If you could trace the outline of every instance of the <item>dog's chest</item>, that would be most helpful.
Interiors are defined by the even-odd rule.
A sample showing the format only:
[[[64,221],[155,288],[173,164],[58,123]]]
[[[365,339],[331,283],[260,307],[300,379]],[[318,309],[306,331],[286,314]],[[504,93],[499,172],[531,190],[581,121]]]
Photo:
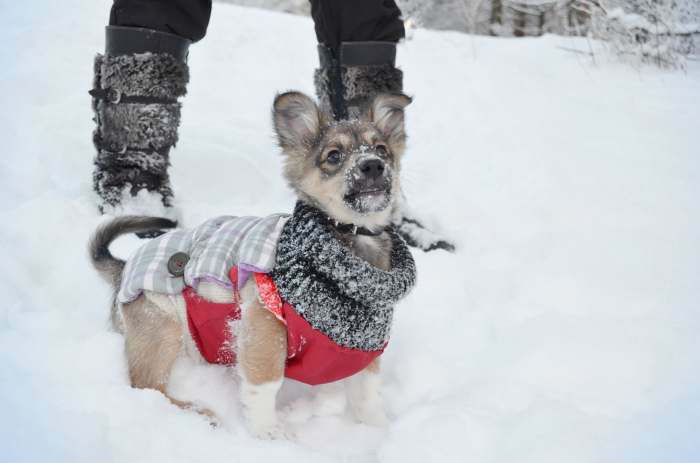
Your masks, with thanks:
[[[376,237],[359,235],[349,235],[337,234],[337,238],[352,250],[356,255],[369,263],[373,266],[386,271],[390,270],[390,262],[391,240],[384,234]]]

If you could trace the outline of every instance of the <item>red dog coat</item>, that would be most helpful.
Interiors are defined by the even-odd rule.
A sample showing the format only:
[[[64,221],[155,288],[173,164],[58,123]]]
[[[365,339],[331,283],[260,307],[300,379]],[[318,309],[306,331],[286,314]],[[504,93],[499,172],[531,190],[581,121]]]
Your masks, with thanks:
[[[287,328],[287,359],[285,373],[286,377],[311,385],[316,385],[336,381],[350,376],[364,369],[376,358],[383,353],[384,348],[376,351],[367,351],[342,347],[337,344],[320,331],[316,330],[287,303],[281,300],[275,285],[270,277],[262,272],[253,274],[262,301],[266,309],[273,313]],[[188,326],[194,341],[203,357],[210,363],[229,365],[235,364],[235,355],[232,348],[233,340],[230,328],[230,322],[240,319],[241,313],[238,302],[229,303],[212,303],[197,295],[193,288],[187,287],[183,292],[187,307]],[[238,275],[235,266],[229,273],[234,288],[238,287],[237,283]]]

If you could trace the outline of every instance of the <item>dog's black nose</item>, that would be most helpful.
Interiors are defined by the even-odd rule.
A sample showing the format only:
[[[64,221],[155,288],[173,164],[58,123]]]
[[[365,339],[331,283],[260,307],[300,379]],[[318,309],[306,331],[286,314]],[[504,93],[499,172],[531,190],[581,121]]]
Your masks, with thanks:
[[[366,178],[371,179],[375,179],[381,176],[384,172],[384,162],[378,159],[371,159],[365,161],[361,163],[359,167],[360,171]]]

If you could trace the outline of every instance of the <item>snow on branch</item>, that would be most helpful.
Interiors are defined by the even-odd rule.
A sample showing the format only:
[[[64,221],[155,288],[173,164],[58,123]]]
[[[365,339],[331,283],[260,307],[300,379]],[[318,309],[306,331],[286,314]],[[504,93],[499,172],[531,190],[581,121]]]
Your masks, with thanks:
[[[695,0],[577,0],[575,7],[590,16],[591,20],[590,32],[593,37],[603,40],[614,53],[622,58],[631,57],[643,61],[653,63],[661,67],[685,67],[686,56],[698,52],[696,43],[700,33],[700,10]]]

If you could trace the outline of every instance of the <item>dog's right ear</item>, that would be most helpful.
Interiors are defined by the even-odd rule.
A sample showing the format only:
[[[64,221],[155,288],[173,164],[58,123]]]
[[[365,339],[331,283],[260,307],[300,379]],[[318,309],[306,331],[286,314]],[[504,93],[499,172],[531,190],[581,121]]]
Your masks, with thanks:
[[[321,118],[319,110],[313,100],[301,92],[287,92],[276,96],[273,106],[273,121],[279,144],[284,149],[308,149],[317,137],[320,130]]]
[[[375,96],[371,104],[370,117],[372,121],[388,141],[390,145],[399,146],[403,146],[406,138],[404,123],[404,109],[413,101],[410,97],[401,93],[383,93]]]

